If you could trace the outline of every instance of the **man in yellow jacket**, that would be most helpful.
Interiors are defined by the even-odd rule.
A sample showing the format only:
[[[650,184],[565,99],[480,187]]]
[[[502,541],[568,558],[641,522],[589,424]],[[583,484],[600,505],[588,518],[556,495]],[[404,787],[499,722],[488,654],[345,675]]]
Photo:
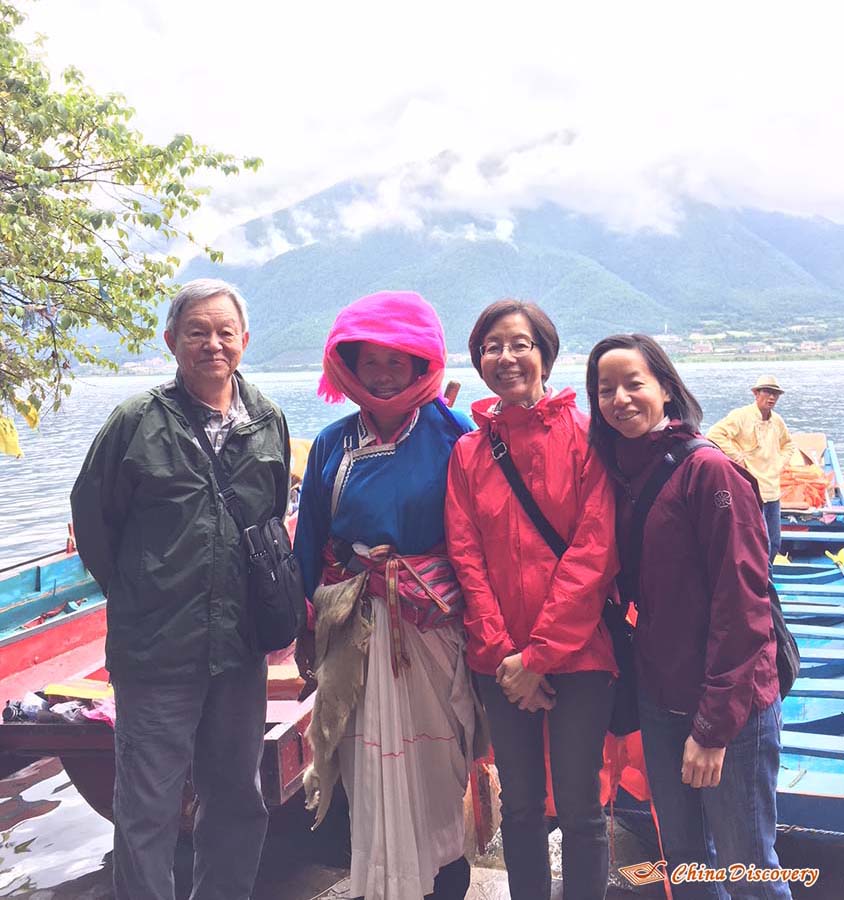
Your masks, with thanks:
[[[769,537],[769,558],[771,563],[780,549],[780,475],[795,448],[782,417],[773,411],[777,402],[784,391],[774,376],[761,376],[751,389],[756,402],[733,410],[710,428],[707,437],[718,445],[726,455],[747,469],[757,480],[763,503],[764,517]]]

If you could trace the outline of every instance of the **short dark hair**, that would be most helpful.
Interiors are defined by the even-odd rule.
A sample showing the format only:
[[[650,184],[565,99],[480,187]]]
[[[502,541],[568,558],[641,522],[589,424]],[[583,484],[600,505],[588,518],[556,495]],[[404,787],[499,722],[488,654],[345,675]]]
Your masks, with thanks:
[[[530,323],[534,341],[539,349],[542,360],[542,377],[543,385],[549,376],[559,352],[559,337],[556,329],[550,318],[539,306],[532,302],[513,299],[502,299],[491,304],[484,309],[476,321],[469,338],[468,344],[473,366],[481,375],[481,348],[484,339],[495,323],[502,317],[513,314],[523,314]]]
[[[599,408],[598,384],[599,380],[598,370],[599,362],[603,355],[615,349],[637,350],[641,353],[650,371],[670,397],[665,406],[665,412],[671,419],[682,421],[691,431],[698,432],[702,419],[702,411],[698,402],[685,385],[669,357],[659,343],[650,336],[635,333],[612,335],[601,340],[592,349],[588,358],[586,374],[586,386],[590,409],[589,439],[610,471],[616,471],[614,444],[618,434],[605,420]]]

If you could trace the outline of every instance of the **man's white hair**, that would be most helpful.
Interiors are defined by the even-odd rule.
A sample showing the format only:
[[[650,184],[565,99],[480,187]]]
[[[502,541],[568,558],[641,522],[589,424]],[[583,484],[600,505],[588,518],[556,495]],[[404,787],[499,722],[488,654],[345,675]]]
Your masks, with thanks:
[[[173,299],[167,314],[165,327],[167,331],[175,334],[179,320],[186,308],[198,301],[222,294],[229,297],[236,306],[244,333],[248,332],[249,327],[247,305],[245,299],[234,286],[220,279],[200,278],[188,282],[181,288]]]

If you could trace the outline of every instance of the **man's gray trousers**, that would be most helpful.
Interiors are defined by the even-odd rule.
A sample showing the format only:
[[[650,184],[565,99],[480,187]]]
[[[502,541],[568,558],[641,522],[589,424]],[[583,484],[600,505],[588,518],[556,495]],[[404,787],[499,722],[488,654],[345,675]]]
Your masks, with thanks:
[[[193,835],[195,854],[191,900],[248,900],[256,875],[267,824],[267,813],[261,793],[259,767],[262,754],[266,712],[266,662],[262,660],[213,676],[209,674],[176,683],[153,683],[125,678],[114,679],[117,714],[115,731],[116,775],[114,799],[114,883],[116,900],[174,900],[173,865],[180,822],[183,785],[190,774],[198,799]]]

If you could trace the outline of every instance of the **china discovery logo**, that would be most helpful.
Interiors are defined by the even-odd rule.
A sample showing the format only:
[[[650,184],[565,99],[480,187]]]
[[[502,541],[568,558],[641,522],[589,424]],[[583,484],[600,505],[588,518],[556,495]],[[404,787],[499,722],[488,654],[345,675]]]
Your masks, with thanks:
[[[667,875],[667,863],[664,859],[653,862],[647,861],[619,868],[618,871],[628,882],[634,886],[640,886],[664,881]]]
[[[812,887],[818,880],[820,872],[818,868],[760,868],[752,864],[735,863],[727,867],[712,868],[699,863],[681,863],[668,875],[666,860],[659,860],[655,862],[647,861],[619,868],[619,873],[634,887],[663,881],[667,878],[672,884],[711,882],[737,882],[742,881],[747,883],[770,882],[799,882],[808,887]]]

